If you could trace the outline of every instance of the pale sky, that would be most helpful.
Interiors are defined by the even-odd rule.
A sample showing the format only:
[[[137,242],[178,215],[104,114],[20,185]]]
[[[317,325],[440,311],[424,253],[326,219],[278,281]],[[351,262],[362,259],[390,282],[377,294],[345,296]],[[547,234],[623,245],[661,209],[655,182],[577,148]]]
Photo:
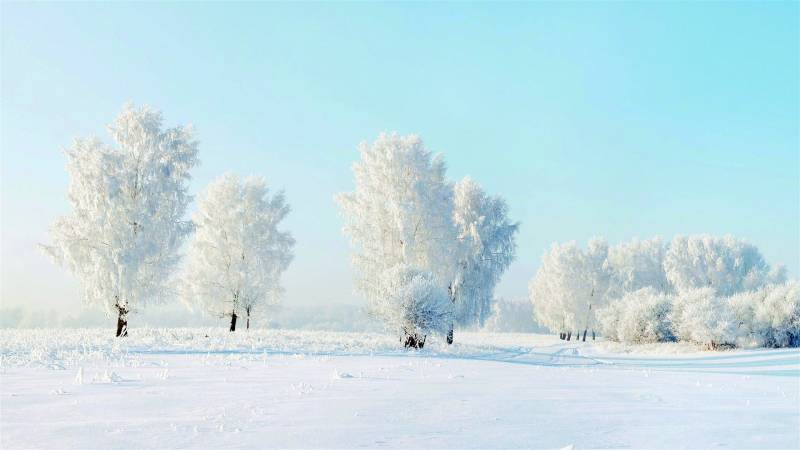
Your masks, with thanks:
[[[785,263],[792,278],[798,275],[800,184],[798,2],[413,4],[257,4],[157,3],[29,4],[2,2],[2,138],[2,305],[71,310],[80,305],[78,284],[69,273],[51,264],[36,248],[57,216],[67,212],[65,158],[60,150],[75,137],[95,134],[109,142],[105,129],[128,100],[162,109],[167,126],[193,123],[199,137],[201,166],[194,172],[193,193],[225,171],[264,175],[273,188],[284,188],[294,210],[285,224],[297,240],[295,260],[285,277],[285,304],[362,303],[354,291],[348,246],[333,195],[353,187],[350,165],[357,157],[356,145],[385,131],[420,134],[430,149],[445,155],[453,181],[469,174],[491,192],[507,197],[512,218],[520,221],[518,259],[498,286],[499,297],[522,298],[544,252],[552,242],[606,236],[612,244],[635,237],[689,233],[735,234],[757,244],[771,264]]]

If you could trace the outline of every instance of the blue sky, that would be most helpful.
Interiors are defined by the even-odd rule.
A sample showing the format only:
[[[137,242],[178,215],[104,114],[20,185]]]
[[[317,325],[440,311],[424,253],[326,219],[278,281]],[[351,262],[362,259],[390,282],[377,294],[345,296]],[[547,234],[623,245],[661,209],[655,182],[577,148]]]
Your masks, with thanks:
[[[636,237],[690,233],[736,234],[756,243],[771,263],[784,263],[795,278],[798,274],[800,186],[798,3],[638,3],[240,4],[23,4],[2,3],[2,303],[71,309],[79,305],[77,282],[38,253],[34,244],[46,241],[48,225],[67,210],[65,159],[60,150],[75,137],[95,134],[107,139],[105,127],[128,100],[162,109],[168,126],[191,122],[199,133],[201,166],[195,171],[194,193],[224,171],[264,175],[273,187],[284,188],[294,210],[287,223],[298,241],[295,261],[286,276],[286,303],[359,303],[353,291],[348,246],[332,195],[352,188],[350,166],[357,156],[356,145],[384,131],[420,134],[430,149],[445,154],[453,180],[468,175],[508,199],[513,217],[521,222],[518,257],[497,290],[502,297],[522,297],[549,243],[603,235],[613,243]]]

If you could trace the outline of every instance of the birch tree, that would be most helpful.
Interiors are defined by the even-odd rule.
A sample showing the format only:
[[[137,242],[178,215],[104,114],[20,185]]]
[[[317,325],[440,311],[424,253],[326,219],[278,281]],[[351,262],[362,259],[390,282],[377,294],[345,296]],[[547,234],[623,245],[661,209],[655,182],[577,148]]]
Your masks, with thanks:
[[[482,326],[491,313],[495,287],[503,273],[514,260],[516,249],[515,237],[518,230],[518,224],[511,222],[508,217],[508,206],[502,197],[488,195],[472,178],[466,177],[454,186],[454,221],[458,229],[460,257],[455,287],[455,319],[458,324],[464,326]]]
[[[238,317],[244,316],[249,329],[251,316],[276,303],[282,292],[280,277],[292,261],[294,240],[290,233],[277,228],[291,210],[282,191],[271,195],[262,177],[249,177],[242,180],[236,175],[228,173],[211,183],[201,197],[197,211],[193,216],[196,232],[190,244],[184,278],[183,300],[190,307],[199,306],[203,311],[222,317],[230,317],[230,331],[235,331]]]
[[[428,333],[448,331],[442,328],[443,320],[430,320],[410,313],[407,308],[417,302],[399,302],[390,292],[401,290],[408,295],[424,295],[439,299],[444,295],[451,299],[459,252],[453,251],[458,242],[457,228],[453,222],[452,186],[445,178],[446,168],[443,159],[427,150],[419,137],[413,135],[381,134],[373,144],[364,143],[359,148],[361,159],[353,165],[355,188],[353,192],[340,194],[337,199],[345,218],[344,233],[349,236],[354,247],[353,261],[357,274],[356,287],[367,299],[371,313],[381,319],[391,328],[403,334],[406,345],[418,347]],[[451,314],[452,306],[435,301],[428,303],[435,306],[425,309],[426,314],[441,317]],[[417,317],[413,326],[397,317]],[[411,282],[420,284],[412,289]]]
[[[592,239],[586,250],[581,249],[575,241],[562,244],[554,243],[549,251],[543,255],[541,265],[530,285],[530,292],[536,320],[551,330],[559,332],[562,338],[571,339],[573,331],[584,330],[584,338],[594,316],[594,311],[605,303],[610,275],[606,261],[609,247],[604,239]]]
[[[108,130],[117,146],[108,145],[95,138],[77,139],[65,150],[70,181],[68,195],[71,212],[57,220],[51,230],[52,244],[42,246],[45,253],[57,263],[69,269],[80,281],[86,303],[117,315],[117,336],[127,335],[128,314],[148,304],[162,301],[173,293],[168,282],[179,260],[179,248],[192,230],[191,223],[184,220],[186,208],[191,199],[187,192],[191,169],[197,165],[197,146],[191,127],[164,128],[161,113],[148,107],[136,108],[128,103]]]

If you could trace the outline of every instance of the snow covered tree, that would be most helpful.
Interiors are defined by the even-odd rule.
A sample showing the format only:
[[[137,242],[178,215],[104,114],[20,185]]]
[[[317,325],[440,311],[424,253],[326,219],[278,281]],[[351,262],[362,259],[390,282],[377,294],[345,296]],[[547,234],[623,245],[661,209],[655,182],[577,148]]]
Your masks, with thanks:
[[[458,229],[461,253],[454,291],[455,299],[455,321],[462,326],[482,326],[491,313],[494,289],[503,273],[514,259],[516,248],[515,236],[519,226],[509,220],[507,203],[500,196],[488,196],[482,188],[470,178],[466,177],[454,186],[454,221]]]
[[[609,247],[604,239],[594,239],[589,242],[587,250],[581,250],[574,241],[564,244],[554,243],[549,252],[543,255],[541,265],[530,286],[531,299],[533,303],[536,319],[539,323],[553,331],[558,331],[569,340],[573,331],[584,330],[584,338],[593,318],[593,310],[605,304],[610,276],[606,262]]]
[[[404,337],[404,343],[405,347],[422,348],[429,333],[445,331],[450,326],[452,310],[451,298],[433,273],[429,271],[423,271],[401,264],[384,272],[379,283],[382,301],[372,305],[371,312],[382,320],[401,331]]]
[[[248,329],[252,313],[263,311],[266,306],[276,303],[282,291],[280,284],[280,276],[288,267],[293,257],[292,250],[294,241],[290,234],[277,228],[290,211],[282,191],[271,196],[262,177],[248,177],[242,181],[238,176],[228,173],[212,182],[201,197],[197,211],[193,216],[196,232],[189,248],[187,265],[185,269],[183,296],[184,302],[191,307],[197,305],[205,311],[223,317],[231,317],[230,331],[235,331],[237,317],[246,316]]]
[[[627,294],[643,288],[652,288],[660,292],[669,292],[669,283],[663,265],[666,249],[660,237],[643,240],[635,239],[627,243],[622,243],[609,249],[607,261],[610,278],[608,297],[611,299],[620,298]]]
[[[355,192],[340,194],[337,198],[345,218],[344,232],[349,236],[355,248],[353,262],[357,272],[357,288],[367,299],[371,310],[391,327],[402,330],[405,324],[391,319],[398,317],[412,317],[421,321],[418,326],[421,331],[437,331],[423,324],[422,318],[412,314],[400,313],[404,304],[386,293],[385,285],[399,285],[419,277],[407,277],[408,270],[426,274],[426,287],[435,281],[444,292],[452,291],[460,252],[454,250],[458,244],[457,228],[453,222],[453,196],[452,187],[445,178],[445,164],[441,157],[433,157],[417,136],[400,136],[396,134],[381,134],[372,145],[364,143],[359,147],[361,159],[353,165]],[[404,293],[421,294],[419,289],[405,286]],[[390,283],[385,278],[392,275],[399,277],[396,284]],[[399,314],[387,314],[386,309],[396,308]]]
[[[678,292],[707,287],[714,289],[719,295],[726,296],[739,292],[755,289],[770,283],[780,283],[785,281],[785,271],[781,268],[772,271],[756,247],[742,240],[729,235],[721,238],[708,235],[676,236],[670,244],[664,259],[664,267],[667,278]]]
[[[162,114],[148,107],[136,108],[128,103],[108,130],[117,144],[116,148],[103,144],[98,138],[76,139],[71,147],[65,151],[68,161],[67,168],[70,178],[68,197],[72,212],[56,221],[51,230],[53,243],[41,247],[53,260],[73,272],[82,284],[86,303],[104,308],[107,314],[117,313],[117,336],[126,335],[128,313],[172,294],[167,282],[179,260],[179,248],[192,229],[191,223],[182,220],[191,197],[187,194],[190,171],[197,163],[197,145],[190,127],[162,128]]]
[[[712,348],[740,345],[787,346],[800,345],[800,307],[797,292],[784,283],[786,275],[785,267],[770,269],[756,247],[731,236],[722,237],[700,236],[676,237],[666,249],[660,238],[624,243],[608,249],[602,241],[591,246],[585,253],[573,243],[555,246],[543,258],[542,265],[531,285],[535,314],[539,322],[553,330],[570,331],[569,322],[577,320],[589,300],[595,306],[608,302],[608,306],[598,311],[597,317],[601,330],[608,339],[632,343],[641,343],[677,340],[693,342]],[[592,297],[585,296],[591,285]]]

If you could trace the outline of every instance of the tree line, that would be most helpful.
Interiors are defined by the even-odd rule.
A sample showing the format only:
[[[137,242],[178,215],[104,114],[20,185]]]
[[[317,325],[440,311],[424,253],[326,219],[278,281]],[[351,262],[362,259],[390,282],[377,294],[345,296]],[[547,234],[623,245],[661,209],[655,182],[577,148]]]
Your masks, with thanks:
[[[80,280],[85,301],[117,317],[116,336],[127,336],[129,314],[154,303],[159,303],[178,296],[190,307],[199,307],[207,312],[230,318],[230,330],[235,331],[238,317],[244,316],[248,328],[251,316],[277,300],[281,292],[280,277],[291,261],[294,242],[291,234],[278,228],[290,210],[282,192],[270,193],[262,177],[240,178],[233,174],[225,174],[213,181],[201,195],[197,210],[190,221],[183,220],[192,197],[188,192],[191,169],[198,164],[198,145],[191,127],[164,128],[162,114],[148,107],[137,108],[128,104],[108,129],[117,147],[108,146],[96,138],[78,139],[65,151],[70,182],[67,194],[72,213],[58,219],[51,228],[52,243],[41,247],[54,261],[66,267]],[[188,240],[187,263],[179,274],[180,249]]]
[[[569,341],[573,335],[585,341],[588,330],[598,330],[607,339],[631,343],[688,341],[711,348],[760,346],[779,347],[800,345],[800,283],[787,280],[784,266],[771,267],[754,245],[732,236],[691,235],[676,237],[667,243],[657,237],[645,240],[635,240],[610,247],[604,239],[591,239],[585,249],[572,242],[554,245],[543,255],[542,264],[529,287],[536,320]]]
[[[230,319],[230,331],[235,331],[240,317],[249,329],[251,319],[278,302],[283,291],[279,280],[293,259],[294,237],[279,226],[291,211],[283,191],[271,193],[262,177],[241,178],[231,173],[221,175],[202,192],[191,220],[185,220],[188,205],[194,198],[187,192],[192,170],[198,163],[198,145],[191,126],[164,128],[162,114],[148,107],[137,108],[127,104],[108,130],[116,145],[111,147],[96,138],[78,139],[65,151],[70,182],[67,194],[72,212],[53,223],[51,244],[41,245],[44,252],[80,279],[85,301],[117,317],[117,336],[126,336],[129,314],[149,305],[178,297],[190,308]],[[447,179],[444,158],[429,151],[418,136],[383,133],[373,142],[359,145],[359,160],[352,165],[355,190],[335,196],[345,221],[343,233],[351,239],[357,291],[367,299],[369,314],[397,335],[406,347],[421,348],[431,333],[441,334],[452,344],[456,327],[482,327],[495,307],[494,288],[516,255],[516,237],[520,225],[511,219],[504,198],[489,194],[470,177],[455,182]],[[610,248],[604,240],[592,240],[585,251],[574,243],[554,244],[530,285],[536,321],[567,338],[596,329],[612,339],[647,341],[653,337],[628,339],[630,327],[652,329],[657,317],[670,317],[670,327],[658,341],[687,335],[678,326],[678,312],[707,307],[679,295],[695,295],[693,288],[714,293],[703,297],[715,299],[778,285],[785,280],[785,272],[770,270],[755,247],[735,238],[678,237],[667,246],[658,239],[637,241]],[[787,294],[794,306],[793,324],[797,325],[800,306],[796,288]],[[760,311],[758,301],[735,300],[742,310]],[[774,298],[777,291],[751,298]],[[749,324],[763,332],[763,321]],[[671,299],[666,309],[660,296]],[[185,264],[180,264],[185,243]],[[700,317],[692,311],[686,317]]]

